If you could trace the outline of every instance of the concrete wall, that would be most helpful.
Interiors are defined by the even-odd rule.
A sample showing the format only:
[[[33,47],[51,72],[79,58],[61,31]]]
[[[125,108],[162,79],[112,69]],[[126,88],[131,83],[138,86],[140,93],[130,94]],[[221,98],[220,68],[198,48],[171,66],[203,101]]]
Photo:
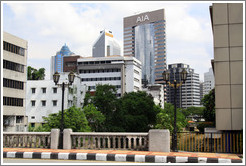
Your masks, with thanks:
[[[214,64],[215,86],[215,96],[216,118],[216,130],[239,130],[243,129],[243,3],[214,3],[212,7],[212,20],[213,24],[214,44]]]

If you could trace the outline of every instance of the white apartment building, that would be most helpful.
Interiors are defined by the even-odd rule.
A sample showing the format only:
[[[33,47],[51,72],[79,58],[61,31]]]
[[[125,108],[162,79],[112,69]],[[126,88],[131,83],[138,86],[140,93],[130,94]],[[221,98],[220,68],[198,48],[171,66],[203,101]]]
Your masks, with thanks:
[[[141,62],[135,58],[133,57],[112,56],[110,57],[106,57],[92,58],[94,57],[86,58],[81,58],[77,60],[77,66],[79,75],[83,84],[86,84],[91,91],[95,90],[97,84],[107,84],[114,85],[117,89],[117,95],[118,97],[122,96],[125,92],[129,92],[141,90],[142,85],[141,80]]]
[[[3,127],[3,131],[11,132],[22,131],[26,131],[27,127],[26,109],[25,105],[26,101],[26,88],[27,72],[26,74],[27,69],[26,65],[27,59],[27,55],[28,43],[27,41],[6,32],[3,32],[3,72],[3,111],[2,109],[3,121],[2,123]]]
[[[155,84],[151,85],[149,84],[146,86],[147,87],[142,90],[147,92],[147,93],[152,95],[153,96],[153,100],[155,104],[160,106],[160,107],[164,109],[164,85],[159,84]]]
[[[53,80],[33,80],[31,81],[27,81],[27,98],[26,107],[27,109],[26,114],[28,117],[28,122],[33,128],[36,125],[43,123],[43,117],[48,117],[48,115],[53,113],[57,113],[61,110],[62,98],[62,87],[58,87],[54,82]],[[74,105],[77,107],[82,107],[83,105],[85,95],[87,88],[85,85],[82,85],[81,80],[77,75],[74,80],[73,84],[68,87],[65,88],[64,95],[64,110],[69,108]],[[58,84],[61,84],[63,82],[68,83],[68,74],[70,73],[60,73],[60,79]]]
[[[209,72],[204,73],[204,77],[203,90],[203,95],[207,94],[214,88],[215,84],[214,80],[214,76],[212,68],[209,68]]]

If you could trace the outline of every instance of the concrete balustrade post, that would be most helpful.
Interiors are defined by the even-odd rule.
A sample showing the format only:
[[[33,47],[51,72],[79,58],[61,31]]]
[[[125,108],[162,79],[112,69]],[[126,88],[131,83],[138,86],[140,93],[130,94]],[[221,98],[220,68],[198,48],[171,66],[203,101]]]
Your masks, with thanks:
[[[63,139],[63,149],[71,149],[72,141],[71,137],[72,129],[64,129],[63,132],[64,130]]]
[[[59,139],[59,137],[60,129],[51,129],[51,147],[49,148],[54,149],[58,149]]]
[[[169,130],[165,129],[151,129],[153,130],[149,130],[149,151],[164,152],[170,152],[170,134]]]

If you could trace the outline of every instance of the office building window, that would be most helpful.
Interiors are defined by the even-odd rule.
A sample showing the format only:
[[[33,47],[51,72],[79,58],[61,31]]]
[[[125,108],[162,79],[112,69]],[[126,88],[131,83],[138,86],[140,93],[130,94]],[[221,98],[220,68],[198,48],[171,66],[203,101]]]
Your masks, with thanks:
[[[42,102],[42,106],[46,106],[46,101],[44,100],[40,101]]]
[[[42,93],[46,93],[46,88],[42,88]]]
[[[19,72],[24,73],[24,65],[18,63],[10,62],[12,61],[3,60],[3,68]]]
[[[24,85],[23,87],[24,83],[24,82],[14,80],[3,78],[3,87],[13,88],[16,89],[22,89],[23,91]]]
[[[53,88],[53,93],[57,93],[57,88]]]
[[[17,98],[7,97],[3,97],[3,105],[10,106],[14,106],[23,107],[23,99],[21,98]]]
[[[16,123],[23,123],[23,116],[16,116]]]
[[[32,92],[32,94],[36,94],[35,93],[36,88],[31,88]]]
[[[35,123],[31,123],[31,127],[35,127]]]
[[[35,116],[32,116],[31,119],[35,119]]]
[[[52,103],[53,101],[53,106],[57,106],[57,100],[53,100]]]
[[[24,56],[25,52],[25,49],[23,48],[10,43],[3,41],[3,49],[10,52],[20,55]]]
[[[31,103],[32,106],[35,106],[35,100],[32,100]]]

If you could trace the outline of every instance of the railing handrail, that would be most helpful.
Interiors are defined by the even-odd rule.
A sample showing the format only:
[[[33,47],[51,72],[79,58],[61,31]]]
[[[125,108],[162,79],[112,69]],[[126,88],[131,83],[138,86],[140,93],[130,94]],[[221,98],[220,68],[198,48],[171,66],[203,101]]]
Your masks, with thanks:
[[[52,132],[3,132],[3,135],[48,135]]]
[[[71,135],[78,135],[85,136],[83,135],[90,136],[148,136],[148,133],[135,133],[119,132],[72,132]]]

